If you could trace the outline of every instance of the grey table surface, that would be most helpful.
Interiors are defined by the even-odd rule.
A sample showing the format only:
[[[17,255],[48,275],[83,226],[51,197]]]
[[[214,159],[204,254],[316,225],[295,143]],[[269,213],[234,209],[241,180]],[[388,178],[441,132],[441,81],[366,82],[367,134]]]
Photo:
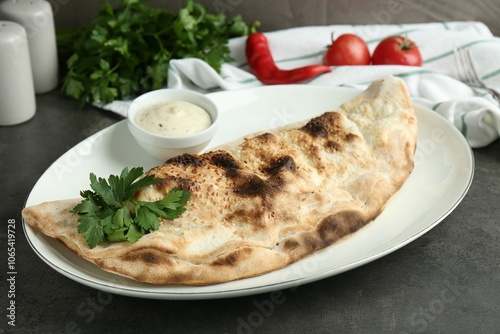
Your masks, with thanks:
[[[0,127],[0,162],[1,267],[2,280],[0,296],[0,333],[500,333],[500,140],[482,149],[475,149],[475,176],[469,192],[455,210],[435,228],[399,250],[380,259],[345,273],[295,288],[281,291],[278,300],[270,293],[226,299],[193,301],[154,300],[129,297],[102,292],[78,283],[56,272],[41,260],[30,247],[22,230],[21,209],[35,182],[56,159],[73,146],[92,134],[120,120],[119,116],[92,107],[78,108],[78,104],[61,96],[57,90],[37,97],[37,114],[30,122],[10,127]],[[15,259],[16,263],[15,296],[9,296],[10,283],[4,284],[8,278],[7,224],[15,221],[16,230]],[[10,304],[13,299],[15,303],[15,327],[9,324]]]

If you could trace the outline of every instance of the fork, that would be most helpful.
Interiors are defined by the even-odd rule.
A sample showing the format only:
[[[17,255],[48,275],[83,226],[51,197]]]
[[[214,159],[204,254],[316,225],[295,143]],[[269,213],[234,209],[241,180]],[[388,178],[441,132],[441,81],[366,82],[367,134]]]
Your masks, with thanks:
[[[500,95],[497,91],[492,88],[487,86],[479,77],[471,57],[470,50],[466,49],[459,49],[455,46],[454,52],[456,64],[458,69],[459,79],[470,87],[478,89],[487,90],[493,97],[496,101],[500,103]]]

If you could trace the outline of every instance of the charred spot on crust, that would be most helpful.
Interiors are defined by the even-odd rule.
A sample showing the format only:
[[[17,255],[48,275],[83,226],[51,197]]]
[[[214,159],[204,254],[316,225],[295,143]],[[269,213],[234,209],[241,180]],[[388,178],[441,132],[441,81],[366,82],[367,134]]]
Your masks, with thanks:
[[[141,248],[133,252],[126,254],[123,258],[125,261],[146,263],[151,265],[155,265],[165,263],[169,263],[171,262],[168,258],[163,256],[159,256],[156,254],[158,251],[164,254],[171,254],[172,252],[164,250],[160,250],[156,251],[144,249]]]
[[[282,156],[284,157],[277,158],[273,160],[266,166],[262,168],[263,172],[270,176],[268,179],[263,179],[254,174],[242,175],[244,174],[235,175],[235,185],[233,191],[236,194],[240,196],[258,196],[262,197],[271,196],[277,193],[286,183],[286,177],[280,173],[287,170],[293,173],[296,173],[297,167],[293,158],[289,156]]]
[[[191,180],[185,178],[168,175],[164,177],[162,181],[158,183],[153,185],[154,189],[160,191],[165,188],[169,186],[169,184],[174,183],[181,189],[186,191],[190,191],[190,189],[194,186],[195,182]]]
[[[342,149],[342,145],[341,145],[334,141],[328,141],[326,145],[329,150],[336,152],[340,152]]]
[[[218,259],[212,262],[213,265],[222,266],[220,265],[233,266],[238,260],[238,254],[235,252],[232,253],[224,257]]]
[[[304,126],[300,129],[303,131],[314,137],[326,137],[328,136],[328,132],[326,128],[322,123],[319,118],[316,118],[311,120]]]
[[[366,223],[367,222],[362,221],[355,225],[350,227],[349,231],[351,232],[349,233],[353,233],[362,228]]]
[[[357,230],[367,224],[369,220],[364,218],[358,211],[350,210],[345,210],[332,215],[328,216],[322,220],[317,229],[319,234],[321,238],[326,244],[330,244],[340,239]]]
[[[277,139],[275,135],[271,133],[267,132],[251,137],[245,138],[241,146],[241,147],[243,151],[250,150],[261,147],[263,145],[272,145],[277,143]]]
[[[273,134],[266,132],[268,133],[264,133],[255,137],[254,136],[254,140],[257,140],[263,143],[271,143],[275,141],[276,139],[276,138]]]
[[[252,174],[246,177],[242,177],[236,185],[234,189],[234,193],[241,196],[263,196],[272,192],[271,187],[262,179],[255,175]]]
[[[331,135],[340,131],[341,127],[340,121],[342,117],[340,113],[336,112],[327,112],[322,115],[311,120],[304,126],[300,129],[308,134],[313,137],[327,138]]]
[[[294,251],[297,248],[301,247],[304,252],[309,253],[322,248],[323,245],[319,238],[308,235],[305,236],[298,239],[300,240],[288,239],[283,242],[282,246],[283,250],[290,252]]]
[[[221,266],[235,266],[240,262],[241,262],[246,258],[247,258],[250,253],[252,253],[252,249],[248,248],[240,248],[224,256],[222,256],[218,258],[211,263],[212,265]]]
[[[140,256],[143,261],[149,264],[156,264],[160,263],[159,259],[152,253],[144,253]]]
[[[314,238],[309,236],[305,238],[304,239],[304,243],[308,248],[308,249],[312,251],[315,250],[322,248],[322,245],[318,238]]]
[[[238,170],[240,166],[236,160],[229,154],[225,152],[221,152],[219,153],[215,153],[215,154],[211,156],[211,163],[218,167],[222,168],[226,173],[227,178],[228,177],[234,177],[238,174]]]
[[[283,244],[283,249],[286,250],[292,250],[300,246],[300,243],[295,240],[289,239],[287,239]]]
[[[190,166],[198,167],[202,166],[203,162],[203,160],[197,156],[196,155],[188,154],[182,154],[169,159],[164,163],[168,164],[172,164],[176,163],[185,166],[192,165]]]
[[[262,207],[249,210],[241,209],[236,209],[233,213],[229,213],[225,216],[224,220],[231,221],[238,221],[239,223],[251,225],[255,230],[259,230],[265,227],[264,219],[263,218],[265,214],[265,209]]]
[[[296,164],[293,158],[289,156],[285,156],[274,160],[265,168],[263,169],[265,173],[272,175],[277,175],[280,171],[284,170],[288,170],[292,172],[293,173],[295,173],[297,168]]]
[[[352,142],[358,139],[360,137],[353,133],[349,133],[345,136],[345,140],[350,143],[351,142]]]
[[[179,188],[186,191],[190,191],[190,189],[194,186],[195,182],[188,179],[179,177],[180,178],[176,178],[175,181]]]

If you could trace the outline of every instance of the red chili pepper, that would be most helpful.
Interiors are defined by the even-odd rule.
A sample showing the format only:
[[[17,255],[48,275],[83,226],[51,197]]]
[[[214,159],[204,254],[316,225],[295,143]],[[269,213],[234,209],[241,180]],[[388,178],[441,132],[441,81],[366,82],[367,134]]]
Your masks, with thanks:
[[[331,72],[331,67],[324,65],[311,65],[289,70],[285,70],[279,69],[275,63],[268,45],[267,38],[261,33],[256,32],[249,35],[246,42],[246,55],[250,68],[259,80],[265,84],[286,84],[297,83],[317,76],[327,72]]]

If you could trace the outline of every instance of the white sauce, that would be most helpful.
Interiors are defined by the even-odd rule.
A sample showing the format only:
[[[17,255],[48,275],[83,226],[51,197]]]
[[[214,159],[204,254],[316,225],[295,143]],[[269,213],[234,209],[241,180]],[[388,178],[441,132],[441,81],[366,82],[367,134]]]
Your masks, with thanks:
[[[183,101],[172,101],[165,103],[159,103],[148,107],[138,112],[135,118],[135,122],[142,128],[147,131],[160,135],[167,136],[183,136],[198,133],[204,130],[210,126],[212,122],[210,115],[202,108],[189,102]]]

